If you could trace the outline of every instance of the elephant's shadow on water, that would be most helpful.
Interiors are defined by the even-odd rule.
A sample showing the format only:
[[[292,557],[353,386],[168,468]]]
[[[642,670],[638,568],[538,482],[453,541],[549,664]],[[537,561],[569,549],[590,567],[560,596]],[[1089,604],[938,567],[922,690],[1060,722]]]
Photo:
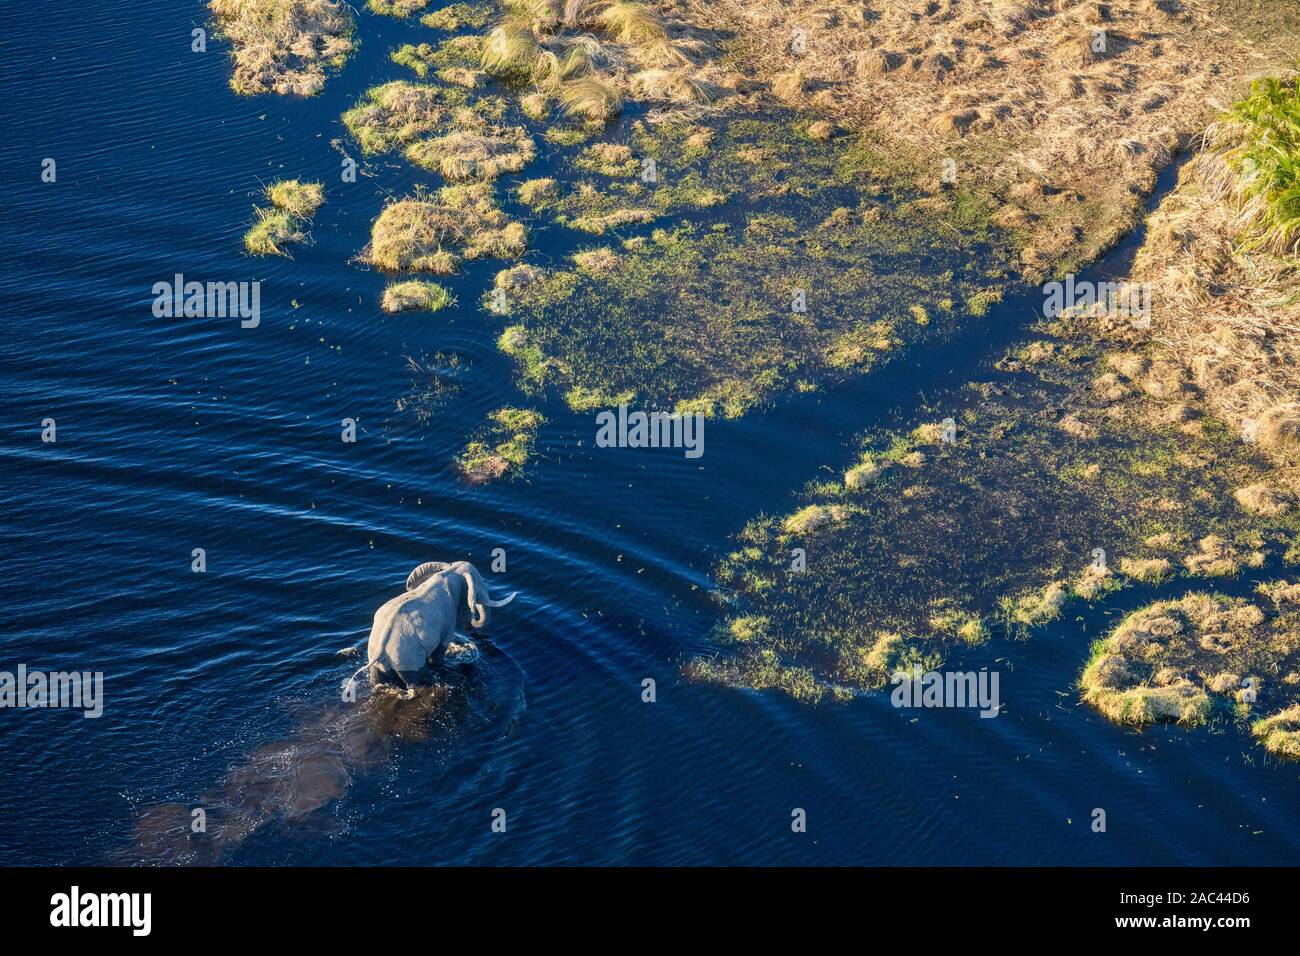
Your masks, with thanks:
[[[339,828],[342,821],[325,810],[346,796],[356,775],[387,765],[397,744],[427,745],[454,741],[470,724],[472,712],[483,707],[488,685],[476,664],[448,661],[410,696],[381,687],[351,703],[340,702],[322,710],[318,703],[297,705],[302,722],[295,732],[283,739],[260,745],[193,803],[160,803],[143,808],[133,823],[131,845],[114,856],[118,864],[214,864],[254,833],[267,827],[300,828],[307,832]],[[488,641],[480,638],[479,651],[485,661],[502,654]]]

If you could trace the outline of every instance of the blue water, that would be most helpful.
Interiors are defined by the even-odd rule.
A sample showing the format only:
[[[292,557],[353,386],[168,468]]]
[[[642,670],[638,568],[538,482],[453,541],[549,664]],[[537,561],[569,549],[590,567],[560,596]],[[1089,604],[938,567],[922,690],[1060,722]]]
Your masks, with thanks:
[[[107,703],[98,721],[62,710],[0,712],[0,864],[191,861],[239,864],[1255,864],[1292,862],[1300,845],[1300,769],[1269,760],[1235,729],[1121,731],[1079,704],[1071,688],[1090,642],[1116,613],[1149,597],[1125,593],[1020,643],[998,639],[951,662],[1002,669],[1003,716],[983,721],[972,711],[896,711],[883,694],[814,709],[781,697],[685,684],[677,676],[681,661],[710,645],[709,567],[750,516],[789,508],[794,488],[851,458],[849,438],[866,426],[907,418],[921,396],[961,383],[1022,332],[1034,300],[1013,297],[981,327],[875,376],[709,427],[703,459],[636,451],[592,453],[594,422],[551,401],[527,479],[468,488],[449,465],[487,411],[518,400],[494,321],[474,304],[500,262],[473,263],[450,283],[462,306],[436,315],[379,313],[383,277],[352,264],[385,197],[435,179],[393,159],[351,185],[340,182],[339,115],[367,85],[407,75],[386,52],[426,30],[361,12],[361,50],[314,100],[233,96],[223,44],[191,54],[190,30],[207,19],[199,1],[135,3],[0,7],[5,329],[0,410],[4,574],[0,576],[0,668],[103,670]],[[497,615],[481,660],[459,670],[456,705],[394,716],[372,701],[343,706],[337,688],[356,663],[335,653],[364,640],[375,610],[422,560],[470,559],[486,570],[497,547],[509,562],[491,586],[521,594]],[[325,181],[328,199],[292,260],[245,258],[240,239],[263,183],[285,175]],[[154,319],[150,287],[178,272],[199,280],[262,280],[261,327],[242,330],[235,319]],[[425,424],[395,406],[412,385],[405,358],[442,351],[468,359],[460,394]],[[244,826],[215,853],[184,838],[189,807],[204,805]],[[537,231],[529,261],[547,262],[547,231]],[[360,422],[356,444],[339,441],[343,417]],[[1089,831],[1092,808],[1107,809],[1108,833]],[[790,832],[793,807],[808,811],[808,834]],[[42,158],[58,161],[57,183],[40,182]],[[43,418],[57,420],[58,443],[40,442]],[[207,574],[189,570],[194,547],[207,550]],[[658,681],[657,702],[640,701],[645,677]],[[495,808],[506,811],[506,833],[490,830]]]

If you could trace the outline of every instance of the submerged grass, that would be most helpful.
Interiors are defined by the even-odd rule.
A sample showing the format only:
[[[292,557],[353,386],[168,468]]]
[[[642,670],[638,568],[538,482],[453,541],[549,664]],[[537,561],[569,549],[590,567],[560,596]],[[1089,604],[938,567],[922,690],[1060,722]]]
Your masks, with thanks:
[[[576,258],[576,273],[558,266],[545,272],[546,280],[512,291],[505,310],[516,322],[509,341],[525,389],[553,386],[568,395],[626,394],[653,406],[734,417],[797,381],[827,380],[868,371],[904,344],[944,333],[965,316],[982,314],[1004,280],[1005,252],[986,223],[960,209],[959,192],[927,207],[910,207],[884,184],[891,178],[853,140],[811,141],[791,122],[738,118],[713,124],[633,124],[628,141],[594,143],[573,159],[576,170],[601,175],[600,182],[580,180],[564,191],[553,180],[527,181],[518,188],[520,202],[553,212],[557,223],[604,239],[603,252]],[[953,233],[938,237],[930,228],[936,215],[948,217]]]
[[[860,459],[847,468],[842,482],[811,484],[789,515],[756,517],[718,568],[718,581],[733,593],[727,621],[759,617],[767,621],[763,634],[738,643],[725,623],[719,630],[720,653],[690,662],[686,673],[694,678],[735,686],[774,686],[773,671],[785,668],[815,677],[812,689],[800,678],[801,695],[814,699],[883,685],[907,654],[940,662],[953,646],[979,640],[983,622],[998,620],[1013,633],[1027,633],[1065,614],[1071,601],[1092,600],[1114,588],[1172,577],[1231,575],[1289,547],[1300,524],[1294,511],[1262,516],[1240,506],[1231,491],[1268,473],[1268,463],[1232,432],[1195,414],[1171,421],[1166,412],[1187,396],[1157,398],[1136,388],[1095,388],[1109,367],[1105,345],[1081,329],[1061,323],[1050,328],[1053,334],[1007,356],[988,380],[977,380],[929,411],[935,419],[908,432],[866,434]],[[1186,668],[1176,673],[1142,670],[1122,695],[1093,700],[1121,720],[1173,719],[1195,724],[1210,712],[1203,674]],[[1293,618],[1284,618],[1286,638],[1278,647],[1300,650]],[[791,561],[792,549],[803,548],[809,569],[802,571]],[[1261,650],[1247,641],[1242,654]]]

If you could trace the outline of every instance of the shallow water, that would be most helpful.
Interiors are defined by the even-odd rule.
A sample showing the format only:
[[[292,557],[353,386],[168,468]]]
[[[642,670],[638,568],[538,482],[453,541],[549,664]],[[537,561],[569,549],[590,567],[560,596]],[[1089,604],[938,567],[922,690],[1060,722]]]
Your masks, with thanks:
[[[338,116],[367,85],[409,74],[386,59],[391,47],[427,30],[361,13],[361,52],[311,101],[231,95],[224,46],[190,54],[190,29],[207,19],[201,3],[148,1],[126,7],[64,8],[59,19],[7,8],[0,18],[6,259],[0,282],[9,311],[2,388],[5,573],[0,579],[0,668],[103,670],[107,701],[98,721],[59,711],[0,711],[0,864],[188,861],[214,851],[184,835],[188,807],[208,805],[243,823],[217,856],[230,864],[704,863],[1083,864],[1289,863],[1300,848],[1300,768],[1273,762],[1233,728],[1126,733],[1078,704],[1072,686],[1094,636],[1146,594],[1123,593],[1020,642],[995,641],[951,659],[949,667],[999,666],[1004,715],[984,721],[973,711],[895,711],[885,694],[813,709],[786,699],[681,683],[680,661],[706,647],[717,609],[707,596],[709,568],[750,516],[788,509],[799,486],[852,458],[848,439],[865,426],[905,419],[921,397],[960,383],[1032,321],[1036,296],[1014,296],[961,336],[859,381],[709,427],[705,456],[593,449],[594,422],[551,399],[527,480],[467,488],[449,464],[488,410],[519,400],[493,324],[474,304],[500,262],[471,263],[449,284],[463,305],[433,316],[378,313],[383,277],[351,265],[384,198],[435,178],[387,158],[354,184],[339,183]],[[468,558],[486,570],[495,547],[509,556],[496,588],[521,594],[494,618],[491,649],[464,675],[466,696],[388,721],[378,700],[347,709],[337,688],[357,664],[335,652],[364,640],[374,611],[422,560]],[[240,242],[262,183],[283,175],[324,180],[328,198],[293,261],[244,258]],[[246,331],[233,319],[154,319],[150,287],[179,271],[199,280],[262,280],[262,326]],[[441,351],[469,359],[460,394],[425,424],[395,406],[412,385],[405,357]],[[339,442],[342,417],[360,422],[357,444]],[[58,160],[58,183],[39,183],[41,158]],[[791,808],[808,810],[809,833],[790,833]],[[41,444],[40,421],[57,419],[58,444]],[[1107,808],[1108,833],[1089,831],[1092,808]],[[190,573],[192,548],[207,549],[207,574]],[[557,254],[538,232],[529,262]],[[640,701],[645,677],[658,681],[657,703]],[[507,811],[507,833],[491,832],[493,809]]]

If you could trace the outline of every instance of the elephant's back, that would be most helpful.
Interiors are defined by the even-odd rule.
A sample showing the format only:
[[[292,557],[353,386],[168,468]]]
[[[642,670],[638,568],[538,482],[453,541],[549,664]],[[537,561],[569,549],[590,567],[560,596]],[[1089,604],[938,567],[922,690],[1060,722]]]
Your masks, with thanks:
[[[390,600],[378,608],[375,613],[367,646],[368,658],[371,662],[381,659],[386,655],[392,641],[399,639],[404,630],[406,613],[405,608],[410,596],[405,593]]]

